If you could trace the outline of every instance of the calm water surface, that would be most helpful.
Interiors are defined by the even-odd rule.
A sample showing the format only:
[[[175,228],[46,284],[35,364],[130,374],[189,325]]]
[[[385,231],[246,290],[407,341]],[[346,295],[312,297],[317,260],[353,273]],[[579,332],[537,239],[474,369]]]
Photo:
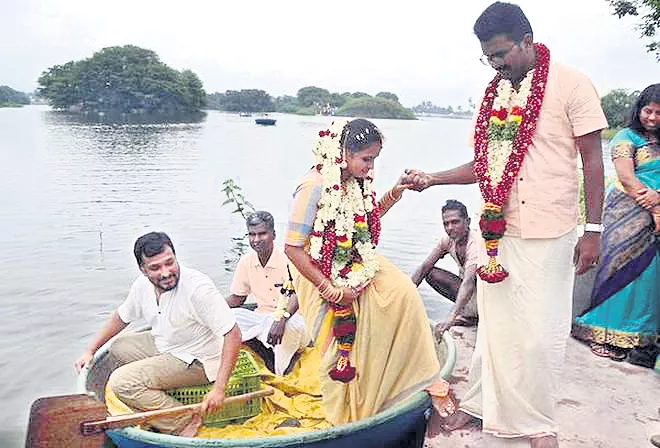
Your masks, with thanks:
[[[279,115],[276,127],[257,127],[251,119],[211,111],[203,121],[190,124],[115,125],[85,123],[38,105],[19,109],[0,109],[0,332],[0,446],[21,445],[31,402],[41,396],[75,392],[74,360],[115,307],[120,304],[138,272],[131,250],[135,238],[150,230],[164,230],[172,237],[181,262],[209,274],[223,293],[227,293],[232,274],[222,268],[232,246],[231,238],[242,234],[244,225],[240,217],[223,206],[222,182],[230,177],[237,181],[256,208],[269,210],[276,218],[278,235],[284,235],[288,203],[297,181],[313,163],[311,151],[318,130],[328,125],[328,118]],[[375,120],[388,139],[376,165],[376,191],[385,192],[407,166],[436,171],[468,161],[470,153],[466,143],[469,121],[431,118],[414,121]],[[464,201],[472,214],[476,211],[479,190],[474,186],[438,187],[422,193],[406,192],[404,199],[384,217],[380,250],[406,272],[412,272],[442,234],[440,207],[449,197]],[[431,319],[441,319],[451,305],[422,286],[421,290]],[[440,265],[456,270],[447,259]]]

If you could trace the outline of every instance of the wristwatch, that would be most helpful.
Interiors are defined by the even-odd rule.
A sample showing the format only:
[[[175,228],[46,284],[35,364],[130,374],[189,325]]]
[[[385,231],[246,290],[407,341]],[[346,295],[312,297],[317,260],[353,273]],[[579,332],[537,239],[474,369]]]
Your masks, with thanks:
[[[586,223],[584,229],[585,232],[594,232],[601,233],[603,230],[603,226],[602,224],[590,223]]]
[[[282,315],[285,319],[289,319],[291,316],[291,315],[288,311],[284,311]]]

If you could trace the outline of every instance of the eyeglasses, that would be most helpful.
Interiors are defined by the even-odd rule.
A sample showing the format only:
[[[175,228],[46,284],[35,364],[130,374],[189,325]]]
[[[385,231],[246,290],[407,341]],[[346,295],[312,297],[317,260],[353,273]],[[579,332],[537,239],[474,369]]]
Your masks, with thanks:
[[[479,59],[482,64],[488,66],[492,66],[494,60],[504,60],[508,55],[518,44],[514,43],[508,50],[504,51],[499,51],[491,55],[487,55],[483,54]]]

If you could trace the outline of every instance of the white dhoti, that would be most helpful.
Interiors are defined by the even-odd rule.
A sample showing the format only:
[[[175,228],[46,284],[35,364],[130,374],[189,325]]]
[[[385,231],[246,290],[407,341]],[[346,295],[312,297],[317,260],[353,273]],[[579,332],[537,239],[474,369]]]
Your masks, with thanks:
[[[257,312],[242,308],[233,308],[237,324],[241,330],[243,342],[257,338],[265,347],[273,349],[275,373],[278,375],[282,375],[288,366],[296,352],[306,347],[309,343],[310,339],[306,331],[304,319],[297,313],[290,317],[287,321],[281,343],[275,346],[268,343],[268,335],[275,318],[270,314]]]
[[[566,346],[571,324],[572,291],[574,280],[573,252],[576,242],[575,232],[553,239],[526,239],[504,236],[500,242],[498,261],[510,274],[502,283],[491,284],[478,280],[477,299],[480,319],[470,373],[470,387],[460,406],[463,411],[482,419],[484,431],[499,437],[540,437],[546,435],[556,435],[555,410]],[[484,249],[480,255],[480,263],[488,260]]]

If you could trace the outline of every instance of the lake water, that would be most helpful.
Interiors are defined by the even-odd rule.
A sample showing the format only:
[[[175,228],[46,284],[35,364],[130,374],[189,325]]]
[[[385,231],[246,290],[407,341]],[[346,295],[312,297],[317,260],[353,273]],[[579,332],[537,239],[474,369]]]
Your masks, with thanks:
[[[232,274],[222,267],[232,247],[231,238],[243,234],[244,222],[228,207],[223,207],[222,181],[233,177],[256,208],[269,210],[276,218],[278,235],[284,234],[289,200],[298,180],[314,162],[311,151],[317,132],[329,123],[329,118],[276,115],[277,126],[257,127],[253,119],[211,111],[200,123],[121,125],[85,123],[40,105],[16,109],[0,109],[0,329],[0,446],[21,446],[31,402],[38,397],[75,392],[73,362],[127,292],[138,271],[131,249],[136,237],[150,230],[165,230],[173,240],[180,262],[209,274],[223,293],[227,293]],[[376,164],[376,189],[381,193],[390,187],[406,167],[436,171],[464,163],[471,156],[467,144],[469,121],[425,117],[417,121],[374,120],[386,136],[386,144]],[[462,200],[473,215],[479,202],[477,186],[436,187],[422,193],[409,192],[384,218],[380,250],[406,272],[412,272],[443,234],[439,210],[447,198]],[[423,286],[421,290],[431,319],[442,319],[451,304]],[[440,266],[457,270],[448,259]]]

